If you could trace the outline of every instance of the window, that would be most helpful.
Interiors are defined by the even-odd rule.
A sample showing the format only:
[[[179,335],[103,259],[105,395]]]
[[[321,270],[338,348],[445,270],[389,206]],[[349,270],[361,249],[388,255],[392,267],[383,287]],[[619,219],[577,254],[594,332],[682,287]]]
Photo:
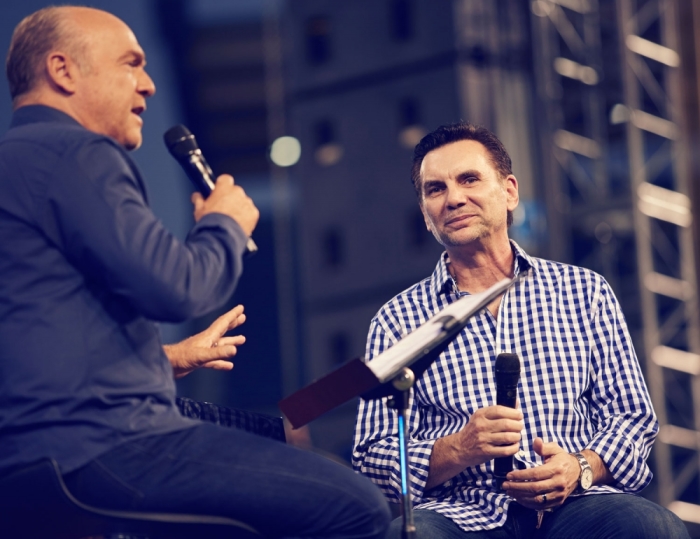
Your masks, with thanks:
[[[398,121],[399,131],[398,138],[400,145],[407,149],[412,150],[426,133],[425,129],[422,126],[422,122],[420,106],[418,100],[412,97],[405,97],[399,101],[398,110]]]
[[[331,55],[330,36],[330,22],[326,16],[316,16],[307,20],[306,29],[306,53],[308,62],[313,65],[318,65],[326,63],[330,60]]]
[[[390,28],[392,37],[396,40],[404,42],[412,39],[414,35],[414,25],[412,4],[411,0],[390,0],[389,7]]]
[[[337,331],[330,335],[329,342],[329,356],[334,364],[341,364],[349,360],[351,343],[348,334],[343,331]]]
[[[401,128],[407,127],[420,124],[420,107],[418,102],[415,98],[407,97],[399,101],[399,124]]]
[[[317,122],[314,126],[313,135],[315,146],[314,156],[317,163],[322,166],[331,166],[339,162],[343,154],[343,147],[337,141],[335,125],[328,119]]]
[[[321,241],[322,258],[325,267],[334,269],[339,267],[343,264],[345,256],[345,250],[343,234],[339,228],[333,227],[326,230],[323,234]]]

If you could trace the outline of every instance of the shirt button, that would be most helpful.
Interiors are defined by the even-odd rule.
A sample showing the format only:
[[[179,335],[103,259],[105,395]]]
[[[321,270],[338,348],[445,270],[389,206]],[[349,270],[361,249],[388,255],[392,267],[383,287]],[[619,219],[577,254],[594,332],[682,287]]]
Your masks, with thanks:
[[[502,507],[498,507],[497,509],[497,513],[502,514],[504,511]]]
[[[521,449],[521,450],[518,451],[518,456],[523,457],[525,457],[525,451]]]

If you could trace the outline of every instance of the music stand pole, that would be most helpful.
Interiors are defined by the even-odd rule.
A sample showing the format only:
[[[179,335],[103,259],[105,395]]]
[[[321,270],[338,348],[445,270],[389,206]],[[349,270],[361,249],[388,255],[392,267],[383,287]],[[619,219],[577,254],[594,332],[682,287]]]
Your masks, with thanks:
[[[406,412],[408,406],[409,392],[415,381],[415,373],[409,368],[405,367],[392,381],[395,391],[387,403],[389,407],[397,410],[398,420],[400,464],[401,482],[402,534],[402,539],[415,539],[416,535],[409,483],[409,467],[407,453],[407,437]]]

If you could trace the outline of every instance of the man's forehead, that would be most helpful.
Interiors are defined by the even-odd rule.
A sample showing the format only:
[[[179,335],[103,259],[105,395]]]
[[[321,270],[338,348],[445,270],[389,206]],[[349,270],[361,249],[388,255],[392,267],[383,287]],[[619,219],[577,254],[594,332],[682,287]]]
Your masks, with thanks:
[[[428,152],[421,163],[420,176],[424,179],[433,179],[432,176],[441,177],[453,174],[457,174],[470,169],[480,169],[486,167],[493,169],[489,154],[484,145],[477,141],[471,140],[459,140],[445,145]]]
[[[66,8],[66,17],[77,26],[76,30],[80,32],[97,46],[104,44],[112,48],[112,52],[120,55],[126,52],[125,48],[133,49],[137,53],[143,55],[143,51],[139,45],[135,35],[128,25],[117,17],[105,11],[93,8],[72,6]]]

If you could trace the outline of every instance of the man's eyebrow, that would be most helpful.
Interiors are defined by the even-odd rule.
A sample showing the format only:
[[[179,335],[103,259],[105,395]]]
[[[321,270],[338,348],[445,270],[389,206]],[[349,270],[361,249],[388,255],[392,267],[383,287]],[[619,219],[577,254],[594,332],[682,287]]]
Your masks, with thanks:
[[[430,180],[425,180],[421,183],[423,188],[440,185],[444,185],[445,181],[438,179],[428,179]]]
[[[457,179],[461,180],[470,177],[474,177],[481,178],[482,176],[481,172],[477,170],[467,170],[462,172],[457,175]]]
[[[136,59],[145,64],[146,62],[146,58],[145,53],[135,50],[130,50],[122,55],[118,60]]]

